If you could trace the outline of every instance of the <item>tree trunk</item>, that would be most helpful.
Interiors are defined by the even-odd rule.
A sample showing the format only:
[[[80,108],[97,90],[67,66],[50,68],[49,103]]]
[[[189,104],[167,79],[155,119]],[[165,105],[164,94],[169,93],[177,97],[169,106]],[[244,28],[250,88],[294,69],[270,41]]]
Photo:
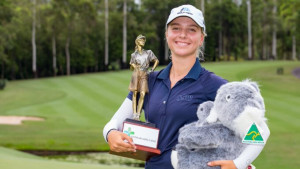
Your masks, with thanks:
[[[219,15],[219,23],[220,29],[218,33],[218,59],[220,62],[223,51],[223,46],[222,41],[223,43],[222,27],[222,17],[223,16]],[[219,0],[219,4],[222,2]]]
[[[1,63],[1,79],[4,79],[4,69],[5,71],[4,64],[4,58]]]
[[[201,10],[203,14],[204,17],[205,9],[205,0],[201,0]]]
[[[67,74],[69,77],[70,73],[70,54],[69,49],[70,39],[70,35],[68,35],[65,46],[66,58],[66,66]]]
[[[108,54],[109,56],[109,33],[108,18],[109,17],[108,14],[109,14],[108,11],[108,0],[105,0],[105,56],[104,60],[105,58],[104,63],[105,64],[104,67],[105,65],[104,69],[107,70],[108,66],[109,58]]]
[[[35,78],[37,78],[37,74],[36,61],[37,57],[36,59],[36,0],[32,0],[33,5],[32,12],[32,16],[33,20],[32,25],[32,70]]]
[[[195,2],[195,6],[202,11],[204,17],[205,7],[205,0],[196,0]]]
[[[123,13],[123,52],[122,63],[122,67],[123,69],[127,67],[126,65],[127,55],[127,0],[124,0]]]
[[[267,56],[266,57],[267,49],[266,35],[267,37],[266,33],[267,35],[266,28],[266,5],[265,1],[263,1],[264,5],[263,14],[263,21],[262,25],[263,27],[262,33],[263,31],[262,35],[264,37],[262,37],[263,39],[262,50],[263,48],[261,60],[265,60]]]
[[[56,76],[57,72],[57,65],[56,50],[56,40],[54,32],[52,35],[52,48],[53,62],[53,72],[54,78]]]
[[[274,22],[273,25],[272,40],[272,59],[275,59],[276,61],[277,57],[277,49],[276,51],[277,47],[277,29],[275,20],[277,13],[277,7],[276,0],[274,0],[273,14],[273,18]]]
[[[251,24],[251,1],[249,0],[247,0],[247,13],[248,29],[248,59],[250,60],[254,59],[252,57],[252,39]]]
[[[169,49],[166,39],[165,41],[165,45],[164,52],[165,58],[164,58],[166,62],[168,61],[169,57]]]
[[[218,52],[218,60],[221,60],[222,52],[222,38],[223,38],[222,34],[222,30],[219,30],[218,37],[218,42],[219,40],[218,45],[219,46],[218,49],[219,49]]]
[[[294,34],[292,37],[292,60],[297,60],[296,55],[296,37]]]
[[[200,52],[200,60],[201,58],[204,62],[205,58],[204,54],[205,52],[205,40],[202,45],[202,50],[203,50],[201,54]],[[201,10],[203,14],[204,17],[205,9],[205,0],[201,0]]]

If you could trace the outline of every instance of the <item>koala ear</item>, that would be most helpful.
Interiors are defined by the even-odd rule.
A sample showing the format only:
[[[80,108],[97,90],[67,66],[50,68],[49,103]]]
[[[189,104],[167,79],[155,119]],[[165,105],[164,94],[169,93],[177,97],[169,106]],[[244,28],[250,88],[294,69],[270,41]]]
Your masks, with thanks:
[[[227,94],[225,98],[227,102],[229,102],[231,98],[231,95],[229,94]]]
[[[260,92],[259,86],[257,82],[251,81],[251,79],[247,79],[242,82],[247,82],[250,86],[254,87],[254,89],[258,92]]]
[[[251,82],[250,85],[255,88],[256,91],[259,92],[260,92],[260,90],[258,84],[255,82]]]

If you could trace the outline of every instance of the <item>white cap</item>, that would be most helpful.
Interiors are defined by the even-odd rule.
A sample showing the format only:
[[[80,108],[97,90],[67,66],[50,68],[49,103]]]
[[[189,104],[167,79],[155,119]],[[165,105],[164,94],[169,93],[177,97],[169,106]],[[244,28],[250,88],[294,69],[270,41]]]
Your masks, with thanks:
[[[172,9],[167,21],[166,26],[172,21],[176,18],[178,17],[185,16],[190,18],[193,19],[195,23],[199,25],[202,29],[203,27],[203,31],[205,34],[205,24],[203,15],[201,11],[195,7],[191,5],[183,5]]]

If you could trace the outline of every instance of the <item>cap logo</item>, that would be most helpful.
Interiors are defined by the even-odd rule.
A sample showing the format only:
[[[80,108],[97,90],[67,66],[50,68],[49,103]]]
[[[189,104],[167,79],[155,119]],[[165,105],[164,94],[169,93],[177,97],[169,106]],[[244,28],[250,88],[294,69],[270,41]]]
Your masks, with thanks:
[[[185,7],[184,7],[180,10],[181,11],[176,14],[178,14],[187,13],[185,14],[193,15],[190,10],[189,8]]]

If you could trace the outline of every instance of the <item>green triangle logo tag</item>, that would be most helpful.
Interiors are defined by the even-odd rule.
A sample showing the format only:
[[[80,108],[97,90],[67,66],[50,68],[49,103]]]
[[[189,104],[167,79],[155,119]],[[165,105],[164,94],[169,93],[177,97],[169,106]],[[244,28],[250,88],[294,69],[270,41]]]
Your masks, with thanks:
[[[242,143],[255,144],[264,144],[264,141],[262,137],[260,131],[259,133],[259,129],[258,129],[256,124],[254,122],[252,125],[245,136],[242,142]]]

